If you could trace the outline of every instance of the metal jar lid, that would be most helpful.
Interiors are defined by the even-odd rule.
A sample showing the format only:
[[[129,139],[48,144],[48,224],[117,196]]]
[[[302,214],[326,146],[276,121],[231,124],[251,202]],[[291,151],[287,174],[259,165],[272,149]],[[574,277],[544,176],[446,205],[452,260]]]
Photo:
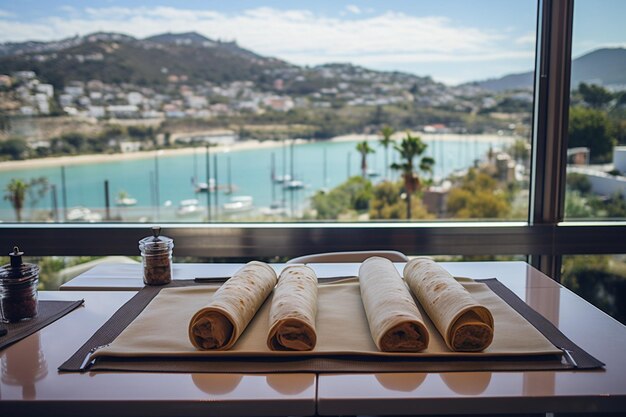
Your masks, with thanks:
[[[139,241],[139,249],[144,253],[160,253],[170,251],[174,246],[173,239],[166,236],[161,236],[161,226],[153,226],[152,231],[153,235],[144,238]]]
[[[39,267],[35,264],[27,263],[23,263],[22,258],[24,254],[16,245],[13,251],[9,253],[10,263],[3,265],[0,269],[0,282],[8,284],[16,284],[34,279],[38,279]]]

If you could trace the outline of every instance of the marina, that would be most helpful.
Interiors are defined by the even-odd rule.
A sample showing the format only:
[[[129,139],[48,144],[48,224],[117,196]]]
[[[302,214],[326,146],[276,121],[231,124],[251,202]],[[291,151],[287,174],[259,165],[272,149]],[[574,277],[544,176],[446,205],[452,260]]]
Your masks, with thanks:
[[[256,149],[232,150],[228,148],[211,148],[208,160],[205,147],[199,147],[190,153],[169,155],[157,150],[151,158],[125,159],[120,157],[118,161],[0,171],[0,186],[4,189],[11,178],[20,178],[27,181],[33,178],[46,177],[54,192],[49,192],[33,205],[27,201],[24,210],[26,219],[43,220],[45,214],[56,209],[57,213],[49,217],[69,220],[70,209],[82,207],[91,210],[88,215],[76,215],[76,221],[97,221],[97,215],[106,220],[106,201],[103,185],[107,180],[111,196],[110,221],[207,221],[207,206],[210,200],[212,220],[219,218],[272,218],[297,217],[307,206],[309,198],[320,190],[329,190],[345,181],[348,177],[360,175],[360,158],[355,148],[358,139],[291,144],[293,141],[283,141],[275,146]],[[489,150],[504,147],[512,138],[495,136],[450,135],[444,140],[425,138],[428,148],[426,153],[436,160],[432,179],[437,182],[455,171],[466,169],[485,157]],[[368,177],[374,182],[388,178],[398,180],[399,172],[384,169],[384,148],[375,140],[369,140],[370,144],[377,152],[368,156]],[[14,214],[9,201],[0,200],[0,221],[14,221]],[[389,148],[389,163],[397,161],[397,153]]]

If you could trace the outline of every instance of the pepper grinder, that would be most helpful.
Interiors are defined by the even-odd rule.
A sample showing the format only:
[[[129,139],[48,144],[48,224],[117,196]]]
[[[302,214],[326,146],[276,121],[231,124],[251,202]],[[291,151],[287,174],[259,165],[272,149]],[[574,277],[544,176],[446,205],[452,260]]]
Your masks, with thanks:
[[[164,285],[170,283],[172,278],[172,250],[174,246],[173,239],[165,236],[160,236],[161,230],[160,226],[154,226],[152,229],[153,236],[149,236],[139,241],[139,247],[142,256],[143,272],[143,280],[146,285]]]
[[[36,316],[38,311],[38,298],[37,287],[39,279],[39,268],[36,264],[23,263],[22,256],[25,254],[15,245],[13,252],[9,253],[10,263],[5,265],[0,268],[0,311],[3,321],[8,322],[17,322],[21,320],[30,319]]]

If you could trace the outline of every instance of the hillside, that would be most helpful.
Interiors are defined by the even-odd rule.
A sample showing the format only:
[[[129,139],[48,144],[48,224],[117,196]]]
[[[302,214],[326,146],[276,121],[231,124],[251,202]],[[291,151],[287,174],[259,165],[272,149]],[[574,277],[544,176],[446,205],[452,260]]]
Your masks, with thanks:
[[[0,73],[10,73],[21,70],[33,70],[43,80],[59,87],[66,85],[70,80],[85,81],[98,79],[106,83],[120,84],[125,82],[141,85],[153,85],[166,84],[170,75],[182,77],[192,82],[208,81],[218,83],[239,80],[259,81],[268,70],[286,68],[290,65],[278,59],[263,57],[239,47],[236,43],[214,41],[195,33],[176,34],[164,34],[141,40],[118,34],[94,34],[62,41],[53,42],[48,45],[37,43],[2,45],[2,50],[21,51],[16,54],[0,56]]]
[[[572,65],[572,72],[571,87],[575,88],[582,82],[604,85],[606,87],[626,85],[626,49],[622,48],[605,48],[593,51],[583,55],[573,60]],[[498,78],[475,82],[470,84],[479,86],[490,91],[501,91],[519,89],[531,89],[532,85],[534,73],[531,71],[528,72],[508,75]]]

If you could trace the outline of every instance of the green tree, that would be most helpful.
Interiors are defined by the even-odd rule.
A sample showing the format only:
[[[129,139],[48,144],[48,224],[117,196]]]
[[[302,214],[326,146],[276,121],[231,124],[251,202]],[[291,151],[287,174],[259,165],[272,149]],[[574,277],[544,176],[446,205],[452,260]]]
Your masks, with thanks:
[[[613,94],[601,86],[593,84],[580,83],[578,89],[578,90],[582,97],[583,101],[593,108],[599,109],[605,107],[613,98]]]
[[[28,152],[28,147],[25,140],[20,138],[10,138],[5,141],[0,142],[0,155],[7,155],[9,158],[6,159],[19,160],[24,159]]]
[[[564,212],[565,218],[572,219],[583,219],[596,217],[600,213],[593,209],[590,204],[587,197],[583,197],[580,191],[576,190],[568,190],[565,195],[565,203]]]
[[[624,267],[624,256],[595,255],[563,256],[562,283],[588,301],[623,323],[626,323],[626,303],[622,302],[626,299],[626,275]]]
[[[399,198],[401,192],[402,182],[398,182],[384,181],[374,187],[373,192],[373,198],[370,204],[369,215],[371,219],[406,219],[407,212],[403,201]],[[420,199],[413,199],[411,211],[413,218],[426,219],[435,217],[427,211],[427,210]]]
[[[415,167],[414,162],[415,158],[419,158],[418,165],[420,172],[428,173],[432,173],[432,167],[435,162],[433,158],[423,155],[428,145],[423,142],[419,136],[413,136],[407,131],[407,135],[400,144],[395,144],[394,148],[400,153],[401,162],[392,164],[392,169],[401,171],[404,182],[404,187],[406,195],[406,201],[407,219],[412,219],[412,209],[411,198],[412,194],[420,188],[420,179],[418,175],[415,171]]]
[[[371,147],[367,141],[363,141],[356,144],[356,149],[361,156],[361,169],[363,178],[367,178],[367,155],[375,153],[375,150]]]
[[[7,185],[5,189],[4,199],[9,201],[13,207],[16,217],[17,222],[22,222],[22,211],[26,195],[26,192],[28,188],[28,184],[22,180],[13,178]]]
[[[384,158],[385,162],[385,179],[388,179],[389,175],[388,174],[389,165],[388,160],[388,151],[389,147],[393,142],[391,138],[394,132],[393,128],[387,125],[380,130],[380,135],[383,137],[379,141],[384,148],[385,152]]]
[[[566,179],[566,184],[568,189],[577,191],[584,195],[591,191],[591,183],[587,176],[583,174],[575,173],[568,173]]]
[[[316,210],[318,219],[337,219],[339,215],[344,214],[352,210],[357,211],[363,211],[368,209],[371,200],[373,196],[372,191],[372,185],[369,180],[358,176],[355,176],[350,178],[345,182],[334,188],[328,192],[319,192],[312,197],[311,202],[311,207]]]
[[[569,127],[569,147],[586,147],[590,149],[591,160],[598,162],[602,162],[610,160],[613,149],[617,142],[615,138],[612,134],[611,123],[606,112],[596,109],[587,108],[580,106],[575,106],[570,109]]]
[[[34,207],[41,198],[43,198],[50,188],[48,179],[45,177],[32,178],[28,184],[27,192],[27,196],[31,207]]]
[[[67,133],[61,136],[61,140],[66,144],[67,144],[72,154],[78,154],[82,153],[87,143],[87,139],[82,133],[76,132],[70,132],[72,133]]]
[[[475,169],[470,169],[468,173],[461,182],[460,186],[451,190],[448,196],[447,207],[448,212],[455,218],[474,218],[478,219],[495,218],[502,218],[507,216],[510,210],[510,204],[506,198],[506,194],[497,188],[498,182],[488,175]]]
[[[46,178],[40,177],[27,182],[21,179],[14,178],[6,185],[5,190],[4,199],[10,202],[15,212],[17,222],[22,222],[22,211],[26,200],[27,194],[33,207],[39,199],[44,196],[48,188],[48,183]]]
[[[602,217],[617,219],[622,219],[626,218],[626,199],[617,191],[608,198],[595,196],[589,200],[589,204],[591,212],[597,213]]]
[[[516,139],[512,145],[510,146],[509,151],[511,155],[515,161],[521,161],[525,163],[530,157],[530,145],[526,139]]]

